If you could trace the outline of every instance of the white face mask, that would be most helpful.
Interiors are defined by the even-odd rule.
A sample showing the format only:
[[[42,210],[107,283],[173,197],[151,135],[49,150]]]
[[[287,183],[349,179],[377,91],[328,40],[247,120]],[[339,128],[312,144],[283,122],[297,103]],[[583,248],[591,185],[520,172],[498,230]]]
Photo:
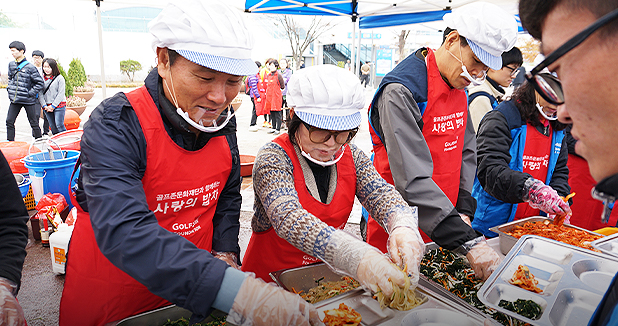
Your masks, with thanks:
[[[459,75],[465,78],[469,81],[470,81],[473,86],[478,86],[482,84],[485,80],[486,76],[486,72],[484,69],[479,76],[474,77],[468,72],[467,67],[466,67],[461,59],[456,57],[456,56],[449,51],[447,50],[453,57],[461,63],[462,73]],[[462,57],[461,48],[461,43],[460,46],[460,57]]]
[[[548,120],[553,121],[558,119],[557,115],[557,111],[556,114],[554,116],[550,117],[544,112],[543,107],[538,103],[536,103],[536,106],[540,113],[544,118]]]
[[[301,150],[301,155],[310,161],[314,163],[324,167],[331,166],[335,164],[342,158],[344,153],[345,145],[342,146],[339,150],[340,154],[335,158],[336,154],[337,156],[337,151],[334,156],[333,154],[333,159],[330,160],[325,162],[324,161],[320,161],[316,159],[311,157],[311,155],[307,153],[303,150],[301,145],[299,143],[299,147]]]
[[[194,118],[199,122],[197,122],[190,117],[188,113],[181,109],[178,104],[173,87],[173,81],[172,76],[170,70],[170,81],[172,85],[172,90],[168,86],[166,80],[164,80],[165,86],[172,97],[174,104],[177,108],[177,112],[185,121],[198,130],[208,133],[212,133],[220,130],[226,126],[227,124],[236,113],[230,113],[231,109],[228,109],[227,116],[223,122],[218,125],[217,119],[213,119],[210,126],[204,126],[201,117],[207,112],[204,110],[197,110],[202,112],[198,112],[198,114],[194,114]],[[219,121],[222,119],[218,119]]]

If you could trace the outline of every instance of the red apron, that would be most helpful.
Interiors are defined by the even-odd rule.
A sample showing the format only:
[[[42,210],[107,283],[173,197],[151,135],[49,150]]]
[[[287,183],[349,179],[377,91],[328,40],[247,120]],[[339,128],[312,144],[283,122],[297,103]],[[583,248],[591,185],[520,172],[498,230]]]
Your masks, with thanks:
[[[571,187],[571,191],[577,193],[572,199],[573,203],[571,207],[573,214],[570,220],[570,224],[592,231],[607,227],[615,227],[618,220],[618,207],[612,210],[608,223],[602,223],[600,217],[603,211],[603,203],[591,197],[592,188],[596,185],[596,181],[591,177],[588,164],[586,160],[573,154],[569,154],[567,164],[569,171],[569,184]]]
[[[287,134],[283,134],[272,140],[283,148],[293,164],[295,190],[298,194],[299,201],[303,208],[330,226],[339,229],[343,229],[348,219],[353,207],[356,189],[356,171],[350,149],[346,147],[343,158],[337,163],[337,184],[333,199],[330,204],[325,204],[313,197],[307,189],[305,180],[299,160]],[[255,272],[255,275],[267,282],[273,282],[268,273],[287,268],[292,268],[319,262],[320,260],[299,250],[284,239],[278,236],[272,227],[265,232],[253,232],[246,252],[243,259],[242,271]]]
[[[257,83],[258,92],[260,96],[260,102],[256,102],[256,115],[259,116],[263,115],[270,114],[270,112],[266,107],[265,105],[266,101],[266,97],[267,85],[266,81],[262,79],[259,73],[257,74],[258,78],[258,85]]]
[[[147,143],[147,167],[142,181],[149,209],[154,212],[160,226],[184,237],[200,248],[210,251],[212,246],[212,238],[213,228],[212,221],[220,194],[231,172],[232,162],[230,150],[225,136],[212,138],[203,149],[193,152],[185,150],[176,145],[170,138],[164,128],[158,109],[144,86],[126,94],[138,117]],[[153,294],[143,285],[115,266],[102,254],[97,245],[91,224],[89,214],[83,211],[72,195],[71,200],[78,210],[78,216],[70,245],[70,257],[66,267],[65,283],[60,305],[60,325],[101,325],[171,304],[169,302]],[[208,169],[202,169],[196,174],[196,162],[208,162]],[[218,156],[216,160],[212,159],[214,152]]]
[[[539,132],[536,128],[528,123],[526,130],[526,138],[523,156],[523,167],[522,172],[530,174],[534,178],[546,182],[548,169],[549,155],[552,149],[552,141],[551,136],[548,137]],[[541,210],[530,207],[527,202],[518,203],[514,219],[517,220],[528,217],[539,215],[540,211]],[[550,126],[549,131],[550,135],[552,134],[552,130]]]
[[[259,71],[256,75],[258,81],[257,86],[260,101],[258,103],[258,98],[255,98],[254,101],[256,108],[256,115],[259,116],[264,115],[264,104],[266,96],[266,90],[264,87],[265,84],[263,83],[259,73]]]
[[[427,105],[422,117],[424,123],[422,133],[432,156],[433,166],[432,179],[450,200],[452,204],[456,206],[459,190],[462,155],[467,119],[467,99],[464,91],[451,88],[442,78],[438,69],[433,51],[429,48],[426,59],[427,71]],[[390,183],[394,184],[388,161],[388,157],[385,149],[379,138],[371,136],[374,144],[374,165],[383,178]],[[377,222],[369,217],[367,227],[367,242],[386,253],[388,235]],[[433,241],[421,231],[424,242]]]
[[[266,89],[266,101],[264,105],[266,110],[269,112],[272,111],[282,111],[282,90],[279,83],[278,76],[278,72],[272,73],[269,72],[265,77]]]

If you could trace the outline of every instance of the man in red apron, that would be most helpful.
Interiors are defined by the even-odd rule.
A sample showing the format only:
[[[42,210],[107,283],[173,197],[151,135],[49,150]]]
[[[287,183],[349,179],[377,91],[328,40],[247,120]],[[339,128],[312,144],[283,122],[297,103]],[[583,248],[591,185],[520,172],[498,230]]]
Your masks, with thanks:
[[[442,46],[434,51],[427,48],[420,49],[405,59],[383,79],[369,110],[370,130],[374,147],[374,164],[382,176],[393,184],[410,205],[418,206],[420,228],[425,234],[425,240],[431,239],[441,246],[467,255],[479,278],[487,278],[498,262],[498,256],[469,225],[469,217],[474,215],[476,201],[470,196],[476,168],[476,150],[474,129],[468,122],[467,99],[463,89],[472,83],[478,84],[483,81],[488,67],[496,70],[502,67],[501,54],[514,46],[517,35],[517,27],[514,17],[496,6],[488,3],[473,3],[459,8],[443,17],[447,25]],[[369,219],[367,229],[367,241],[385,251],[387,236],[383,229],[373,220]]]
[[[272,287],[230,266],[237,266],[240,204],[239,155],[230,103],[240,90],[243,75],[256,74],[257,68],[251,57],[252,39],[238,11],[218,2],[185,1],[167,6],[150,24],[157,55],[157,66],[145,80],[145,86],[128,93],[119,93],[105,101],[94,110],[84,129],[81,145],[81,171],[73,202],[78,209],[78,218],[73,232],[67,261],[65,285],[60,305],[60,325],[103,325],[174,303],[193,312],[193,320],[198,321],[209,315],[213,307],[229,314],[228,320],[236,324],[270,325],[315,324],[318,317],[316,311],[297,296]],[[272,307],[254,305],[266,299],[280,308],[272,315]]]
[[[388,298],[393,292],[389,279],[401,286],[405,285],[405,274],[395,267],[390,259],[371,246],[342,231],[353,208],[355,197],[387,228],[391,237],[389,252],[394,262],[411,275],[411,287],[417,287],[421,255],[424,245],[418,231],[416,210],[409,207],[397,191],[377,174],[365,153],[350,143],[361,121],[360,109],[365,107],[365,91],[354,74],[333,65],[318,65],[301,70],[293,75],[289,81],[287,99],[293,111],[288,134],[283,134],[264,146],[259,152],[255,162],[253,183],[256,196],[252,226],[253,232],[243,260],[243,270],[253,272],[265,281],[270,280],[269,272],[298,267],[323,261],[335,269],[353,277],[373,292],[379,287]]]

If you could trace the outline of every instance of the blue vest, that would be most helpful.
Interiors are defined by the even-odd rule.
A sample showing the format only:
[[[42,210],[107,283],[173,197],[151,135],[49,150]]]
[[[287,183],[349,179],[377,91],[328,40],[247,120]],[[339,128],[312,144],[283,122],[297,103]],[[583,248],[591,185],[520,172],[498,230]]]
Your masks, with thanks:
[[[495,237],[497,234],[489,230],[489,228],[509,222],[513,220],[517,209],[517,204],[506,203],[495,198],[486,192],[482,187],[477,177],[475,179],[472,192],[472,196],[477,200],[477,207],[471,227],[489,237]],[[523,171],[523,154],[526,141],[527,125],[525,121],[522,121],[519,111],[512,101],[505,101],[499,105],[496,109],[505,115],[511,132],[512,143],[509,152],[511,159],[508,166],[515,171]],[[553,131],[551,136],[553,149],[550,153],[546,180],[541,180],[548,184],[550,183],[561,149],[562,141],[564,137],[564,131]]]

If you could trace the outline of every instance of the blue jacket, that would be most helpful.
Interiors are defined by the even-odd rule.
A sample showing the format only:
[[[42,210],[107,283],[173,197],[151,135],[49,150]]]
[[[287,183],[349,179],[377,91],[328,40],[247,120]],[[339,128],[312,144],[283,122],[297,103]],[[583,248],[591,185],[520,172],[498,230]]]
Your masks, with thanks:
[[[512,101],[507,101],[500,104],[495,110],[488,113],[482,121],[479,128],[478,143],[479,151],[478,155],[479,167],[484,163],[483,169],[487,165],[484,160],[490,160],[496,156],[509,157],[508,167],[504,166],[499,160],[491,161],[492,168],[501,168],[510,174],[492,174],[484,171],[478,175],[474,182],[472,195],[477,201],[477,207],[472,224],[474,229],[488,236],[498,236],[493,232],[489,231],[489,228],[512,221],[515,215],[518,203],[521,203],[523,184],[530,175],[522,172],[524,147],[526,141],[527,125],[522,119],[519,111]],[[566,160],[558,160],[562,156],[566,156],[567,148],[563,146],[564,136],[564,131],[554,131],[551,136],[553,149],[549,154],[548,173],[544,182],[551,185],[557,165],[560,164],[560,172],[566,165]],[[497,130],[504,130],[507,126],[510,131],[510,140],[488,135]],[[499,145],[509,142],[508,156],[499,152],[505,149]],[[554,187],[562,195],[566,195],[565,191],[564,187]],[[491,188],[501,183],[503,187]],[[499,194],[502,192],[511,192],[507,195]],[[493,144],[484,144],[486,139]],[[488,191],[484,189],[492,189]]]
[[[9,62],[8,71],[8,84],[7,89],[10,102],[18,104],[29,105],[37,103],[37,100],[39,93],[44,87],[44,81],[40,74],[34,65],[30,63],[24,58],[19,64],[15,61]]]

